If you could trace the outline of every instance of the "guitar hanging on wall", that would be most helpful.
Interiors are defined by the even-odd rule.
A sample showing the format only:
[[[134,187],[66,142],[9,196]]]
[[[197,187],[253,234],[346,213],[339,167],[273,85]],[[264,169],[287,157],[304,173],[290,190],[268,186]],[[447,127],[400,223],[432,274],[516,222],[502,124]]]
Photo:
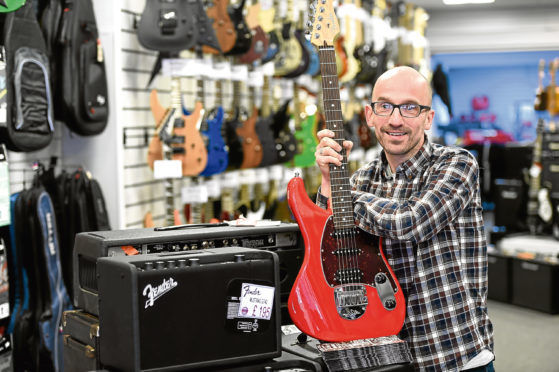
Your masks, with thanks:
[[[403,325],[405,313],[405,300],[400,286],[382,251],[382,239],[357,228],[354,222],[351,191],[346,152],[342,150],[343,160],[341,166],[330,164],[330,176],[332,192],[331,210],[325,210],[315,205],[307,195],[302,178],[296,177],[290,180],[287,190],[288,203],[300,227],[305,243],[305,257],[300,271],[294,283],[288,301],[288,309],[294,323],[303,332],[322,341],[346,341],[392,335],[397,334]],[[331,0],[321,0],[317,8],[311,36],[312,43],[319,48],[323,94],[324,111],[327,128],[333,131],[337,142],[342,145],[344,133],[334,46],[334,38],[339,31],[339,27]]]

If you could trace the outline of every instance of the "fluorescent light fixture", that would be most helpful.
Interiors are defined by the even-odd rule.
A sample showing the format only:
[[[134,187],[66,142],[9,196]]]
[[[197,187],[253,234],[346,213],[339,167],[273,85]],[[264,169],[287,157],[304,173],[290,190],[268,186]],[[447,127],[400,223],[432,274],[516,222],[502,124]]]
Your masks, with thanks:
[[[444,5],[455,5],[474,4],[479,4],[492,3],[496,1],[494,0],[443,0]]]

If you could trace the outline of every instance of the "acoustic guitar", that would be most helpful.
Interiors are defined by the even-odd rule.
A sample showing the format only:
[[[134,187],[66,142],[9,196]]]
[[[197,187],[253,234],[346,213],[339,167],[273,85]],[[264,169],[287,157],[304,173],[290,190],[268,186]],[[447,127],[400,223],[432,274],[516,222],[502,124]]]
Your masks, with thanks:
[[[314,204],[305,191],[303,180],[297,176],[288,181],[287,196],[289,206],[301,230],[305,244],[305,254],[303,263],[291,290],[288,302],[288,309],[292,320],[301,331],[319,340],[339,342],[393,335],[399,333],[404,321],[406,305],[402,290],[382,251],[382,239],[357,228],[354,221],[346,152],[342,150],[343,160],[341,166],[330,164],[330,179],[332,190],[331,209],[325,210]],[[335,140],[341,145],[344,133],[338,79],[335,61],[334,37],[340,31],[331,0],[323,0],[315,17],[311,37],[312,43],[318,47],[320,56],[324,111],[327,127],[335,133]]]

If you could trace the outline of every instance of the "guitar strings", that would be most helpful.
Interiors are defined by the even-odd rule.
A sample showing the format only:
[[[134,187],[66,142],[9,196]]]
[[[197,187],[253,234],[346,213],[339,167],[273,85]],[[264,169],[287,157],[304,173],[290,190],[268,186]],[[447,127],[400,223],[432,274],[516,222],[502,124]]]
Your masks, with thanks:
[[[347,180],[349,176],[347,168],[347,156],[344,150],[342,166],[338,171],[336,166],[331,166],[332,196],[339,193],[343,194],[340,203],[336,198],[336,203],[341,205],[341,212],[336,210],[339,206],[332,201],[333,212],[338,212],[333,215],[336,244],[338,255],[338,271],[340,275],[340,282],[347,284],[354,282],[359,282],[359,262],[355,231],[353,224],[353,212],[351,206],[351,194],[346,184],[340,184],[339,180]],[[343,120],[341,109],[335,52],[333,46],[326,46],[318,48],[322,73],[323,101],[327,127],[335,133],[335,140],[342,145],[344,139]],[[348,286],[348,290],[356,290],[358,286]],[[351,226],[347,223],[348,215]],[[338,191],[334,186],[340,187]],[[347,197],[348,201],[342,198]],[[336,123],[340,123],[339,127]]]

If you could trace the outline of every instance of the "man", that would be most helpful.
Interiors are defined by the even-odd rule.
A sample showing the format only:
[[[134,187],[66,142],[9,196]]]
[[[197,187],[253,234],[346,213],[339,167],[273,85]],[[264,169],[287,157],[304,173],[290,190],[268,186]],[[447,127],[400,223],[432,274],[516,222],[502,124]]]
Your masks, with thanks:
[[[475,158],[463,149],[437,145],[430,142],[424,133],[432,126],[434,111],[430,109],[432,94],[428,81],[411,67],[397,67],[386,72],[378,78],[372,93],[372,103],[365,108],[367,124],[373,128],[383,150],[378,158],[358,170],[351,179],[355,221],[359,227],[384,239],[383,249],[400,283],[407,301],[406,316],[400,336],[410,344],[416,369],[436,371],[493,371],[493,332],[486,305],[487,289],[487,253],[479,186],[479,169]],[[334,134],[326,129],[318,133],[319,143],[315,154],[317,163],[322,173],[322,181],[316,203],[326,209],[330,192],[329,163],[341,165],[341,146],[333,140]],[[347,151],[351,150],[352,143],[345,140],[344,145]]]

